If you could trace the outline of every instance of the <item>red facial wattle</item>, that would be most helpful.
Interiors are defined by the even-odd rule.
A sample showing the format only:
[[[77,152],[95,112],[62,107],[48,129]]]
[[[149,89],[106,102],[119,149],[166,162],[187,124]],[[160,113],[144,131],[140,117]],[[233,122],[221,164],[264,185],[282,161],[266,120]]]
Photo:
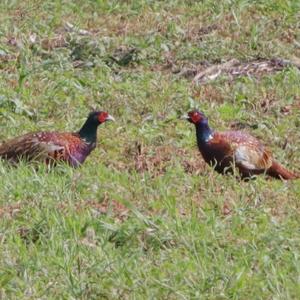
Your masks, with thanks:
[[[189,115],[190,119],[192,122],[192,123],[196,124],[200,122],[201,121],[201,117],[200,113],[196,112],[190,112]]]
[[[98,117],[99,123],[103,123],[107,120],[108,114],[107,112],[101,112],[99,116]]]

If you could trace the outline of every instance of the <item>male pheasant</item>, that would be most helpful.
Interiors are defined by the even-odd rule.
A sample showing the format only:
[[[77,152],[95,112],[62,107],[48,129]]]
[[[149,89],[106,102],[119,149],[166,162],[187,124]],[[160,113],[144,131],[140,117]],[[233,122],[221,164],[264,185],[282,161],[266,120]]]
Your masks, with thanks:
[[[279,179],[284,179],[286,180],[299,178],[299,176],[288,170],[274,160],[271,153],[259,140],[247,133],[239,131],[215,132],[209,127],[207,117],[201,112],[195,110],[190,112],[184,118],[195,125],[196,129],[196,134],[198,147],[204,159],[208,164],[212,165],[217,172],[222,173],[233,173],[233,167],[235,166],[239,171],[242,178],[248,178],[254,175],[265,173],[270,176]]]
[[[101,124],[109,120],[114,121],[114,118],[106,112],[102,111],[95,111],[90,113],[86,121],[78,132],[71,133],[67,132],[41,132],[29,133],[19,137],[15,138],[4,143],[0,147],[0,158],[5,159],[11,162],[17,162],[21,159],[29,161],[34,160],[46,162],[48,164],[53,164],[58,161],[64,161],[73,167],[77,167],[84,162],[87,157],[96,147],[97,133],[97,127]]]

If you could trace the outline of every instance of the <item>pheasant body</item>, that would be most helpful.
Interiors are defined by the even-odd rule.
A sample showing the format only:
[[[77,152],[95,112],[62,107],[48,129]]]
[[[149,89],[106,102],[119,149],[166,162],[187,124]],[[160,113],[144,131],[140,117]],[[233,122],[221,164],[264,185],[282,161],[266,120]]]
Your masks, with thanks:
[[[190,122],[195,123],[198,148],[204,159],[207,163],[214,167],[215,170],[220,173],[230,173],[234,172],[234,166],[238,169],[243,178],[264,173],[276,178],[289,179],[296,179],[298,176],[287,170],[273,159],[271,151],[266,147],[257,139],[246,132],[238,131],[215,132],[208,126],[208,120],[203,113],[197,111],[193,111],[188,114],[187,118]]]
[[[5,143],[0,146],[0,157],[14,163],[22,159],[29,161],[33,160],[38,161],[44,161],[48,164],[53,164],[58,161],[62,161],[66,162],[73,167],[77,167],[84,162],[87,157],[96,147],[97,133],[97,127],[102,123],[113,118],[105,112],[94,112],[89,115],[87,120],[79,132],[76,133],[44,132],[29,133],[11,140]]]

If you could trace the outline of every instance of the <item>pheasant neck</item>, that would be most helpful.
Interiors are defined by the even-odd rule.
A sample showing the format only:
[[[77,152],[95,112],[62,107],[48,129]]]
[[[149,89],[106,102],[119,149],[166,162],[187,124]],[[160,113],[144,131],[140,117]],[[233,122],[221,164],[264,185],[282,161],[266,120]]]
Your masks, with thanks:
[[[97,138],[97,128],[99,124],[96,124],[92,123],[88,120],[87,120],[82,127],[78,133],[79,133],[80,137],[86,141],[87,143],[92,144],[96,142]]]
[[[207,122],[203,123],[200,123],[195,125],[196,127],[196,133],[198,146],[202,145],[208,142],[212,137],[213,132],[211,128],[209,126]]]

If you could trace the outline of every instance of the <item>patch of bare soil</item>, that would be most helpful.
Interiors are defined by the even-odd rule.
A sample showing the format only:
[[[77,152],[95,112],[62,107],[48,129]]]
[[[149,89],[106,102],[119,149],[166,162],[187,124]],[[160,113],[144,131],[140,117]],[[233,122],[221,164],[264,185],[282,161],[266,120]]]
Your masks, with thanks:
[[[79,213],[86,210],[90,210],[95,217],[99,217],[101,215],[110,215],[116,220],[121,222],[127,219],[129,212],[128,208],[121,203],[115,200],[111,200],[106,196],[102,202],[99,202],[95,200],[89,200],[81,201],[75,204],[75,211]],[[59,211],[61,211],[65,213],[69,210],[68,206],[63,203],[58,206]]]
[[[186,173],[194,174],[198,174],[202,172],[205,167],[205,163],[199,154],[197,150],[190,150],[180,149],[174,146],[169,145],[167,146],[147,147],[140,144],[136,143],[133,149],[127,149],[127,153],[133,157],[133,164],[129,167],[141,173],[146,172],[152,173],[152,177],[156,177],[164,174],[168,168],[174,165],[179,162],[184,169]]]
[[[185,35],[186,39],[190,41],[202,41],[204,36],[208,35],[215,31],[219,29],[219,25],[215,24],[211,24],[211,25],[204,26],[200,26],[200,27],[195,25],[188,28]]]
[[[0,217],[2,218],[6,217],[7,218],[12,218],[16,215],[21,211],[21,205],[19,204],[10,204],[12,205],[7,205],[0,207]]]
[[[293,104],[284,106],[281,107],[280,112],[284,115],[290,115],[293,111],[297,110],[298,112],[300,109],[300,97],[295,97],[294,100]]]
[[[193,78],[192,82],[196,85],[203,84],[210,82],[215,80],[221,76],[225,76],[230,81],[231,81],[239,77],[246,76],[256,77],[258,78],[266,74],[271,74],[282,70],[288,67],[293,66],[300,69],[300,65],[298,61],[293,61],[277,58],[269,59],[261,58],[248,61],[241,61],[234,59],[221,63],[214,64],[200,63],[193,65],[195,66],[182,67],[181,70],[177,71],[179,76],[182,76],[188,78]]]

